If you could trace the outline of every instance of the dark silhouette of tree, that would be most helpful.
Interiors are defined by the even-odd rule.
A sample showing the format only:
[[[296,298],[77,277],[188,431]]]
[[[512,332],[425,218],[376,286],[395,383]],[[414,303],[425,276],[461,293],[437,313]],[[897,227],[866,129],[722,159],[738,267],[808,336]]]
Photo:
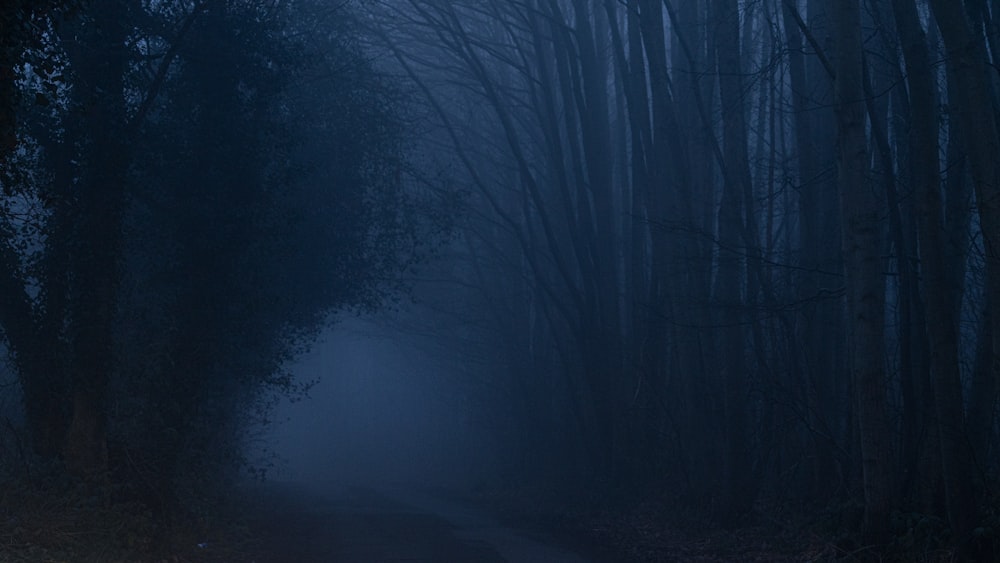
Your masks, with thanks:
[[[321,3],[104,1],[7,3],[1,10],[0,94],[0,143],[6,159],[0,240],[0,324],[20,379],[32,443],[43,458],[63,458],[77,473],[156,475],[144,493],[164,503],[193,474],[223,471],[247,419],[266,404],[267,390],[291,385],[280,369],[340,307],[377,305],[420,250],[427,223],[454,218],[453,235],[418,275],[419,315],[407,318],[452,368],[477,417],[498,439],[505,478],[640,496],[667,489],[683,508],[702,510],[730,526],[752,521],[769,503],[805,499],[811,507],[842,515],[854,539],[881,546],[917,545],[907,514],[942,516],[941,538],[969,556],[988,555],[992,486],[1000,467],[996,420],[1000,339],[1000,240],[996,62],[1000,49],[995,2],[928,0],[578,0],[419,0],[357,2],[358,18],[325,17]],[[407,188],[437,197],[437,208],[417,205]]]
[[[422,244],[408,195],[400,190],[398,171],[403,168],[395,96],[352,39],[346,12],[262,2],[164,3],[147,6],[123,0],[93,2],[48,38],[67,89],[57,91],[53,113],[39,110],[24,115],[23,134],[37,152],[20,154],[16,167],[34,167],[35,174],[20,184],[5,184],[14,202],[4,208],[2,328],[21,383],[32,444],[42,458],[60,458],[72,474],[133,484],[146,499],[168,509],[179,490],[238,468],[248,426],[264,419],[272,392],[296,392],[284,366],[326,325],[332,312],[351,307],[376,308],[399,287],[397,274],[415,258]],[[18,236],[18,206],[37,205],[34,235]]]

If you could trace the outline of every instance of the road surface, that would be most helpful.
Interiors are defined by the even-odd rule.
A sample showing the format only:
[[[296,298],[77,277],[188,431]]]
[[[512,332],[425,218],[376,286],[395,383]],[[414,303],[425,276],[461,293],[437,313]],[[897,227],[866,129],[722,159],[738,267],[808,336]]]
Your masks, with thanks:
[[[387,489],[328,487],[321,494],[303,487],[285,485],[269,490],[266,511],[258,525],[267,554],[260,563],[308,562],[327,563],[433,562],[448,563],[578,563],[595,560],[576,553],[539,533],[515,529],[504,525],[484,511],[460,502],[425,492]]]

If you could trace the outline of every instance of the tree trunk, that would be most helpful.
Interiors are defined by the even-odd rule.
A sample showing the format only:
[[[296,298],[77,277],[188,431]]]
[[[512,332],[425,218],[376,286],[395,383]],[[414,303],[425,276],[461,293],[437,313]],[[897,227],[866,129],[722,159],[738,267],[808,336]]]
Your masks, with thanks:
[[[723,374],[726,439],[725,477],[726,487],[726,520],[731,523],[751,510],[755,496],[754,483],[750,462],[747,428],[747,393],[744,325],[746,321],[742,291],[746,276],[746,252],[740,250],[748,247],[744,238],[746,225],[744,215],[751,202],[745,200],[749,179],[746,115],[743,100],[742,64],[739,50],[740,40],[739,14],[736,0],[715,0],[713,19],[719,30],[714,36],[718,61],[720,100],[722,105],[724,172],[718,223],[720,249],[716,286],[715,305],[720,312],[720,349],[726,351],[726,357],[720,361]]]
[[[85,159],[86,171],[75,224],[76,232],[73,268],[74,290],[69,302],[73,359],[73,411],[64,451],[67,468],[74,473],[91,477],[107,469],[105,401],[114,358],[113,328],[118,297],[124,216],[126,175],[128,166],[127,123],[124,95],[126,66],[126,8],[121,0],[108,0],[93,4],[94,21],[78,31],[77,38],[84,38],[85,44],[70,49],[72,63],[81,79],[80,97],[88,110],[85,116],[87,132],[92,136]]]
[[[858,0],[843,0],[835,3],[832,11],[837,54],[835,89],[835,102],[838,130],[838,181],[840,190],[845,262],[851,373],[856,397],[862,461],[862,473],[865,502],[864,535],[868,542],[881,543],[887,539],[889,510],[891,503],[891,482],[889,460],[889,431],[884,363],[884,283],[881,254],[883,237],[879,199],[866,177],[868,158],[865,119],[865,100],[860,10]]]
[[[1000,158],[1000,138],[994,112],[992,79],[984,37],[969,22],[963,3],[944,0],[930,0],[931,8],[945,45],[957,88],[949,91],[949,109],[958,120],[965,135],[963,141],[968,152],[970,167],[979,213],[979,220],[985,248],[987,303],[991,309],[989,313],[993,355],[989,376],[995,383],[1000,374],[1000,316],[992,309],[1000,304]],[[946,499],[949,517],[960,543],[969,539],[973,516],[974,500],[967,484],[953,481],[945,474]],[[947,417],[939,422],[948,429],[948,436],[943,436],[942,441],[966,440],[961,419],[961,395],[952,390],[946,399],[945,412],[938,411],[938,416]],[[981,419],[969,421],[969,425],[992,427],[994,404],[976,406],[972,413]],[[941,443],[944,449],[961,448],[960,444]],[[996,400],[994,396],[986,398],[991,404]],[[944,459],[945,469],[950,461]],[[963,468],[955,467],[957,473]]]
[[[911,103],[911,127],[910,141],[913,158],[915,186],[919,204],[919,238],[921,249],[921,264],[926,287],[926,315],[933,388],[943,475],[949,508],[949,519],[960,539],[970,531],[975,506],[970,471],[972,457],[966,446],[963,405],[958,350],[958,320],[955,316],[962,295],[949,282],[948,260],[944,237],[945,229],[940,180],[937,99],[928,50],[916,7],[912,0],[893,0],[906,64]]]

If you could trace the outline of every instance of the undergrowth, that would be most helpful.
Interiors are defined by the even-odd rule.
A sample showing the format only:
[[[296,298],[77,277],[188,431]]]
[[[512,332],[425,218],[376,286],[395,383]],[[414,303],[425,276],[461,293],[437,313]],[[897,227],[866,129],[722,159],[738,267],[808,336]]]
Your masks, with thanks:
[[[38,475],[32,480],[11,476],[0,477],[0,561],[15,563],[136,563],[147,562],[194,563],[251,561],[255,543],[248,527],[241,523],[238,507],[221,505],[210,512],[202,511],[197,517],[181,514],[169,518],[157,516],[142,503],[119,498],[113,486],[71,482],[40,481]]]

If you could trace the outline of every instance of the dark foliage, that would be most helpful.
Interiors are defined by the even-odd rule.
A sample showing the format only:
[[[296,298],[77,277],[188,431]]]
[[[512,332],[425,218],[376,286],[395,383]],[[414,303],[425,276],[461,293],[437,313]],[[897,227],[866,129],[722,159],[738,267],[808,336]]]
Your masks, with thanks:
[[[49,53],[52,103],[30,107],[22,117],[22,141],[7,165],[3,247],[5,295],[0,321],[22,390],[29,438],[40,459],[61,458],[72,473],[124,485],[114,488],[168,514],[247,467],[243,451],[254,427],[265,422],[274,394],[303,392],[283,369],[340,310],[378,307],[400,289],[397,274],[415,258],[421,245],[408,197],[399,188],[400,155],[395,93],[379,76],[351,37],[348,11],[305,2],[173,2],[145,4],[115,0],[90,4],[74,21],[42,41]],[[24,89],[44,88],[49,81],[24,80]]]

